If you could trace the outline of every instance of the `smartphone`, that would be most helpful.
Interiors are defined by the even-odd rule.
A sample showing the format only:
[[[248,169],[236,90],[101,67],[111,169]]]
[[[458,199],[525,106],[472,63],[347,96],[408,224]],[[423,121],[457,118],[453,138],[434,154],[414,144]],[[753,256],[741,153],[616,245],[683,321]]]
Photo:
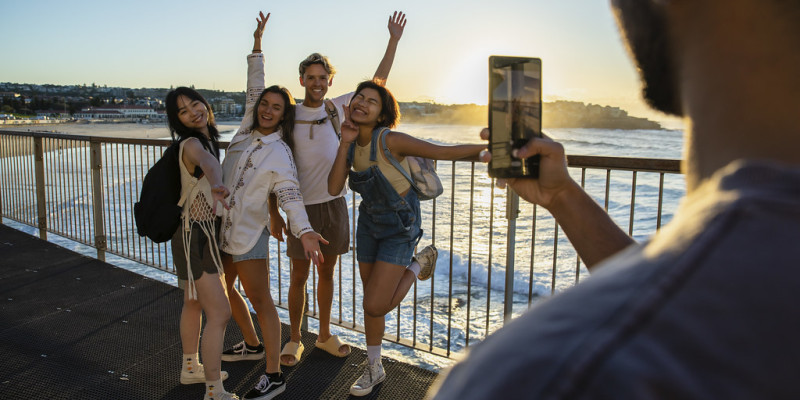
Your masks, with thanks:
[[[489,147],[492,157],[488,167],[489,176],[500,178],[527,177],[538,177],[539,163],[539,156],[520,159],[512,156],[512,150],[520,148],[532,138],[541,136],[541,62],[540,58],[523,57],[489,56],[489,126],[490,132]]]

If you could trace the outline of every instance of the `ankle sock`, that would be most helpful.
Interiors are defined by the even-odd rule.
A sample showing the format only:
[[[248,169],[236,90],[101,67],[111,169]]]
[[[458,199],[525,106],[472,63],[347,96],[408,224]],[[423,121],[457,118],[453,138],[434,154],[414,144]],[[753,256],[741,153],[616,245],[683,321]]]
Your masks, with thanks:
[[[206,393],[209,397],[213,397],[216,395],[225,391],[223,384],[221,379],[214,381],[206,381]]]
[[[418,276],[420,272],[421,268],[421,265],[415,260],[411,261],[413,262],[406,268],[409,270],[415,275],[413,276]]]
[[[255,346],[252,346],[248,344],[245,342],[245,345],[248,350],[254,350],[254,351],[259,349],[261,345],[261,343],[259,343]]]
[[[368,360],[370,364],[374,364],[375,360],[380,360],[381,356],[381,346],[379,345],[373,346],[369,346],[368,344],[367,349]]]
[[[199,361],[198,352],[193,354],[183,354],[182,370],[189,372],[192,372],[197,370],[200,363]]]

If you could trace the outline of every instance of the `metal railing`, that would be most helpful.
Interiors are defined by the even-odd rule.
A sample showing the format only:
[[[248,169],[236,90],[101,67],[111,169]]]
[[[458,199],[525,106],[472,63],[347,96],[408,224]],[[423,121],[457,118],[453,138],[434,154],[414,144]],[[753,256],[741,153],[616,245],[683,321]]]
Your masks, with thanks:
[[[434,243],[440,251],[437,270],[432,279],[415,284],[407,297],[387,318],[385,339],[426,352],[448,357],[479,341],[539,300],[573,285],[588,275],[580,260],[552,217],[535,206],[519,200],[511,191],[497,189],[483,167],[473,162],[438,162],[438,170],[446,191],[435,200],[422,202],[424,236],[420,244]],[[133,212],[143,178],[150,166],[159,158],[169,140],[107,138],[43,133],[4,131],[0,133],[0,216],[37,228],[42,239],[50,232],[96,248],[98,259],[104,260],[107,252],[174,274],[169,243],[156,244],[136,234]],[[641,240],[655,233],[672,214],[684,190],[679,160],[568,156],[571,175],[633,236]],[[348,197],[351,217],[351,252],[340,257],[334,278],[335,292],[331,319],[333,324],[363,333],[362,289],[355,258],[355,225],[359,196],[351,192]],[[287,308],[290,263],[277,241],[271,238],[270,265],[271,292],[277,306]],[[309,280],[309,316],[318,317],[316,298],[316,275],[313,271]]]

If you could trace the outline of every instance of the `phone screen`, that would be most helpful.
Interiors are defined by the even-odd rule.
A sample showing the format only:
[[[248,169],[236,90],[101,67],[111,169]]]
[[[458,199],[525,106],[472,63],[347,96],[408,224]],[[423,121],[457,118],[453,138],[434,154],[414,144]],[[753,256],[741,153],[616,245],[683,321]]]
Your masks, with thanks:
[[[520,147],[534,137],[541,137],[541,60],[537,58],[521,57],[491,56],[489,60],[489,119],[490,137],[489,149],[492,155],[489,165],[489,176],[500,178],[521,177],[538,177],[539,155],[522,160],[512,156],[512,150]]]

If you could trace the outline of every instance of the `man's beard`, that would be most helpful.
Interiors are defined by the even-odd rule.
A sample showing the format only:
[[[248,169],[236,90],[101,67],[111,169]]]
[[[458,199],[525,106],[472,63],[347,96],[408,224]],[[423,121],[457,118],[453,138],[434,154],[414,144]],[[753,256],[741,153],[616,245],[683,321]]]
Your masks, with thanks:
[[[626,37],[628,46],[638,68],[643,84],[642,92],[645,99],[650,106],[665,113],[678,116],[682,116],[682,110],[679,100],[679,89],[676,83],[674,60],[671,52],[667,29],[664,17],[651,0],[614,0],[618,21]]]

